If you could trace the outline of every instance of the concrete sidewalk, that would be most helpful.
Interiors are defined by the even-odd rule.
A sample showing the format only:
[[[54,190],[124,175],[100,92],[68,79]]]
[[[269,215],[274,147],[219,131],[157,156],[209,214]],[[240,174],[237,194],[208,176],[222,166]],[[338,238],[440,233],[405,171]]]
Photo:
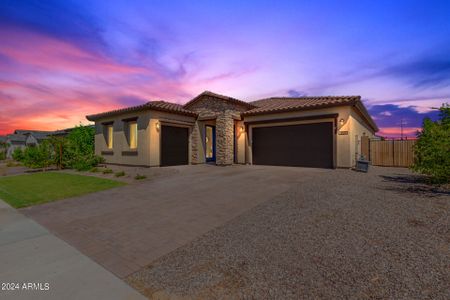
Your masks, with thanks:
[[[62,299],[66,300],[73,299],[145,299],[144,297],[128,285],[74,248],[50,233],[43,227],[32,220],[19,213],[0,199],[0,299]],[[10,290],[13,286],[16,290]]]

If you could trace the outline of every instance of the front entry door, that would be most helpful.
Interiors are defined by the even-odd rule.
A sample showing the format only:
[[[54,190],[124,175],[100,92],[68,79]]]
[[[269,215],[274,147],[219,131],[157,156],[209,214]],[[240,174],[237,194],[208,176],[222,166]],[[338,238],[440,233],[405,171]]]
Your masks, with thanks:
[[[205,128],[205,150],[206,162],[215,162],[216,160],[216,153],[215,155],[216,149],[216,140],[215,127],[210,125],[206,125]]]

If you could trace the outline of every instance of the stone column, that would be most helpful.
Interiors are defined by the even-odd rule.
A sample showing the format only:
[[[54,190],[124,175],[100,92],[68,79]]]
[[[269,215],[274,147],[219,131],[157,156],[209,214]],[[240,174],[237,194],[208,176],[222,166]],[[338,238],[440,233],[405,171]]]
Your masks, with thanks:
[[[201,147],[201,139],[200,134],[199,123],[200,122],[196,121],[192,129],[191,136],[190,135],[191,151],[191,163],[193,164],[197,164],[200,162],[199,157],[199,147]]]
[[[234,127],[234,121],[232,117],[232,112],[228,110],[218,116],[216,120],[216,165],[229,165],[233,164],[233,159],[234,155],[233,150],[233,141],[234,137],[233,133]]]

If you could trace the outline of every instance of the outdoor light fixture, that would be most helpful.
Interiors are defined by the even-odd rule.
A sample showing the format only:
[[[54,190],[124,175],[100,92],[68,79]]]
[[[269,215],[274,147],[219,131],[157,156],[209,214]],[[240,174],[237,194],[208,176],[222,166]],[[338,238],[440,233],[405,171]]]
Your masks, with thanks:
[[[157,132],[158,131],[160,130],[160,122],[157,122],[156,125]]]
[[[344,119],[340,119],[339,122],[340,126],[343,126],[344,124]]]
[[[242,124],[240,127],[240,131],[241,133],[245,131],[245,128]]]

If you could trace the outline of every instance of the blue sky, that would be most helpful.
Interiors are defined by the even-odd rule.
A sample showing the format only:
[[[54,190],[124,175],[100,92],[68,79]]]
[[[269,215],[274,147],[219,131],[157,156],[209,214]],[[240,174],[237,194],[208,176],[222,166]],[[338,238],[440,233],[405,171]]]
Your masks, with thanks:
[[[450,101],[450,1],[257,1],[80,1],[16,1],[2,0],[0,9],[0,133],[6,133],[18,128],[54,129],[68,127],[85,120],[84,115],[156,99],[184,103],[205,89],[249,101],[268,96],[331,95],[361,95],[372,116],[381,128],[381,135],[398,136],[400,121],[404,121],[407,135],[413,136],[425,116],[435,118],[437,114],[431,108]]]

